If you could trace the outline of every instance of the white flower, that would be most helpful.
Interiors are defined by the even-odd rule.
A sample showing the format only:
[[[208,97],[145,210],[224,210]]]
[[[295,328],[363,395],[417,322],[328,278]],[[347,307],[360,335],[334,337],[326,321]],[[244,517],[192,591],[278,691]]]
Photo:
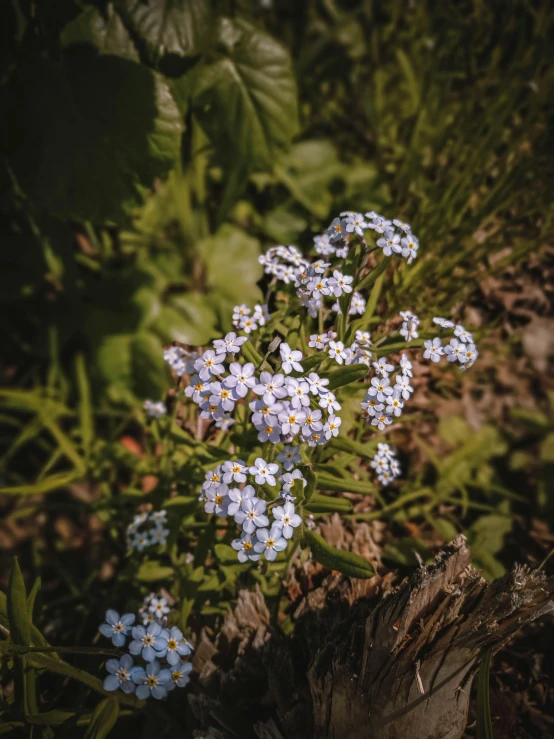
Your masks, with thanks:
[[[234,322],[239,322],[243,318],[251,313],[250,308],[245,304],[241,304],[243,305],[235,306],[232,318]]]
[[[210,392],[209,387],[209,381],[204,381],[196,374],[191,377],[189,385],[185,389],[185,395],[192,398],[193,401],[198,404],[204,400],[206,394]]]
[[[260,442],[265,443],[266,441],[270,441],[274,444],[281,443],[282,427],[276,422],[271,423],[267,422],[259,428],[259,432],[257,437]]]
[[[224,411],[231,412],[235,406],[235,400],[233,397],[233,390],[220,382],[213,382],[209,384],[210,393],[209,400],[210,405],[220,406]]]
[[[217,354],[212,350],[208,350],[204,352],[202,356],[195,360],[194,367],[198,373],[201,380],[208,381],[212,375],[221,375],[224,371],[223,363],[225,359],[225,354]]]
[[[328,279],[328,285],[335,296],[340,297],[344,293],[348,293],[352,292],[352,287],[353,277],[344,275],[340,271],[336,270],[333,273],[333,277]]]
[[[346,218],[346,231],[349,233],[355,233],[362,238],[364,234],[364,230],[368,228],[368,226],[364,219],[363,215],[359,213],[349,213]]]
[[[292,408],[299,409],[303,408],[305,406],[309,406],[310,402],[309,393],[310,387],[307,381],[291,378],[287,378],[286,388],[291,398],[290,404]]]
[[[330,415],[324,427],[324,434],[326,439],[329,440],[333,436],[338,436],[341,423],[342,423],[342,419],[334,415]]]
[[[419,247],[419,243],[417,238],[410,233],[407,236],[401,239],[401,245],[402,249],[401,253],[402,257],[408,257],[408,265],[417,257],[417,252]]]
[[[225,461],[221,467],[222,471],[222,479],[224,483],[229,484],[234,481],[240,483],[246,482],[246,474],[249,468],[246,465],[244,461],[239,459],[234,461]]]
[[[329,346],[329,357],[334,359],[340,364],[342,364],[346,356],[344,344],[340,341],[330,341]]]
[[[238,327],[243,330],[248,334],[257,329],[258,327],[255,317],[245,316],[238,323]]]
[[[287,546],[287,541],[281,534],[281,530],[279,526],[273,525],[271,530],[264,528],[258,529],[257,534],[258,541],[254,546],[255,551],[258,553],[264,553],[267,560],[272,561],[276,559],[277,553],[284,550]]]
[[[478,356],[478,352],[476,349],[475,344],[471,343],[466,347],[466,362],[462,368],[462,369],[466,369],[472,366],[475,362]]]
[[[438,325],[443,329],[454,328],[455,324],[451,321],[447,319],[439,317],[433,317],[433,322]]]
[[[400,236],[392,230],[388,229],[381,238],[377,240],[377,246],[381,247],[385,256],[390,256],[393,251],[399,253],[401,250],[400,240]]]
[[[444,352],[449,362],[459,361],[461,365],[467,362],[466,353],[467,349],[465,344],[461,343],[457,338],[452,338],[449,345],[444,348]]]
[[[228,492],[228,486],[223,484],[213,488],[208,489],[205,494],[205,501],[204,509],[206,513],[214,513],[221,517],[227,516],[227,507],[229,502],[227,494]]]
[[[226,387],[232,389],[236,398],[244,398],[248,393],[249,389],[253,387],[257,381],[254,376],[255,368],[252,362],[241,366],[238,362],[232,362],[229,367],[231,375],[226,378],[224,382]]]
[[[157,527],[150,531],[151,543],[154,545],[159,545],[163,546],[167,543],[167,538],[170,532],[168,529],[161,527]]]
[[[327,392],[319,396],[318,403],[321,408],[328,409],[329,413],[332,410],[341,410],[341,406],[336,399],[335,394],[330,391]]]
[[[269,525],[269,518],[265,515],[266,505],[266,501],[255,498],[245,498],[241,503],[241,507],[234,516],[235,521],[242,526],[244,531],[251,534],[258,528]]]
[[[378,415],[377,415],[372,419],[371,424],[377,426],[379,430],[383,430],[388,424],[392,423],[392,417],[383,412],[382,412]]]
[[[253,391],[258,395],[261,395],[264,403],[269,404],[275,403],[277,399],[283,398],[287,396],[287,389],[285,386],[285,375],[281,374],[272,375],[270,372],[265,371],[260,374],[260,382],[253,387]]]
[[[231,332],[226,335],[224,339],[215,340],[213,343],[214,350],[219,354],[228,353],[234,354],[239,352],[242,344],[248,340],[247,337],[237,337],[236,332]]]
[[[283,465],[284,469],[288,471],[292,469],[294,465],[299,463],[302,461],[302,457],[298,452],[300,446],[290,446],[286,445],[283,451],[277,457],[277,461]]]
[[[331,293],[331,289],[329,285],[329,280],[325,278],[320,275],[316,274],[307,284],[308,291],[314,295],[328,295]]]
[[[361,407],[365,410],[365,415],[367,421],[369,418],[378,414],[384,410],[384,404],[379,402],[375,397],[369,397],[361,403]]]
[[[355,333],[355,337],[356,341],[360,344],[364,344],[368,345],[371,341],[371,334],[366,331],[357,330]]]
[[[243,563],[247,561],[258,561],[262,556],[254,551],[254,545],[258,541],[256,537],[249,533],[243,532],[240,539],[236,539],[231,542],[231,547],[238,552],[238,558],[239,562]]]
[[[250,467],[250,474],[254,475],[257,484],[262,484],[267,483],[272,486],[276,485],[275,475],[279,470],[279,465],[272,463],[266,463],[263,458],[257,458],[254,465]]]
[[[431,359],[434,363],[440,361],[440,357],[444,354],[444,350],[442,346],[440,338],[436,337],[436,338],[432,340],[428,340],[424,342],[425,351],[423,356],[427,359]]]
[[[393,219],[393,225],[394,225],[401,230],[408,234],[411,232],[411,227],[409,224],[398,219]]]
[[[303,484],[303,487],[306,487],[307,481],[303,477],[301,471],[296,469],[291,472],[287,472],[279,477],[279,481],[282,486],[282,492],[286,493],[290,493],[294,484],[296,480],[301,480]]]
[[[167,408],[163,402],[153,402],[150,400],[144,400],[144,409],[150,417],[158,419],[167,413]]]
[[[228,497],[230,502],[228,504],[228,514],[234,517],[241,507],[242,501],[255,498],[255,491],[254,487],[250,485],[246,485],[243,489],[235,488],[229,490]]]
[[[278,418],[282,428],[282,433],[286,435],[290,434],[295,435],[300,431],[300,427],[305,422],[306,414],[304,411],[295,409],[288,405],[278,416]]]
[[[328,228],[326,233],[328,234],[330,242],[334,243],[342,239],[346,233],[346,220],[336,217],[332,222]]]
[[[321,378],[318,374],[313,372],[309,374],[307,380],[311,393],[315,395],[323,394],[328,392],[325,386],[329,384],[329,379],[325,378]]]
[[[368,222],[368,228],[374,229],[378,233],[383,233],[392,225],[390,220],[387,220],[382,216],[372,211],[372,212],[365,214],[366,218],[370,219],[370,222]]]
[[[254,307],[254,312],[253,317],[258,323],[261,326],[265,325],[270,319],[270,314],[268,310],[268,306],[264,304],[263,305],[257,304]]]
[[[318,432],[322,430],[323,424],[320,419],[322,415],[321,410],[317,409],[316,410],[312,410],[308,408],[306,411],[306,415],[302,429],[302,434],[305,438],[311,436],[313,432]]]
[[[325,349],[325,346],[330,340],[327,334],[314,334],[310,336],[308,344],[310,348],[316,348],[321,350]]]
[[[235,422],[233,419],[226,415],[223,415],[222,417],[216,420],[215,425],[218,428],[224,431],[228,431]]]
[[[387,398],[387,406],[385,412],[390,415],[400,416],[402,414],[402,410],[404,406],[400,393],[397,391]]]
[[[404,400],[408,400],[410,398],[410,394],[413,392],[413,388],[410,384],[409,378],[406,376],[401,376],[397,375],[395,378],[394,392],[398,392]]]
[[[349,315],[363,315],[365,311],[366,307],[366,302],[361,293],[355,292],[352,299],[349,311]]]
[[[284,342],[280,346],[280,352],[282,360],[282,369],[285,374],[290,374],[294,368],[297,372],[302,372],[303,369],[300,363],[303,357],[302,353],[297,350],[292,350],[288,344]]]
[[[295,528],[301,525],[302,521],[301,517],[295,512],[295,505],[291,502],[287,502],[282,506],[274,507],[273,514],[275,521],[272,528],[277,526],[281,529],[282,535],[285,539],[289,539],[293,536]]]
[[[467,343],[473,343],[473,338],[472,334],[465,329],[463,325],[456,325],[454,332],[455,336],[457,336],[462,342]]]
[[[412,368],[412,364],[406,355],[402,354],[400,362],[400,367],[402,371],[402,374],[408,377],[413,377]]]
[[[383,357],[376,362],[373,362],[373,366],[377,374],[381,376],[386,376],[394,370],[394,366],[388,363],[387,358]]]
[[[368,397],[376,396],[377,400],[382,402],[386,400],[386,396],[390,395],[394,392],[390,385],[390,381],[388,377],[376,377],[371,379],[371,385],[366,392]]]

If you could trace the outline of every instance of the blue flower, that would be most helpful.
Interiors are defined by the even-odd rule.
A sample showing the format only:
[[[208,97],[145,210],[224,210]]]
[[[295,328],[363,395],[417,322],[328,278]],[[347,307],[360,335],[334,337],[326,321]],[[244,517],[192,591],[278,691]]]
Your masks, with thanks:
[[[151,662],[157,658],[163,658],[167,651],[167,639],[162,634],[162,628],[160,624],[156,623],[152,623],[146,628],[143,626],[137,626],[132,629],[133,642],[132,640],[129,645],[129,652],[134,655],[142,654],[143,659],[147,662]]]
[[[185,687],[190,681],[189,673],[194,669],[191,663],[185,663],[174,667],[170,670],[171,676],[171,682],[167,685],[167,689],[171,690],[177,687]]]
[[[138,687],[136,689],[136,694],[139,699],[146,699],[151,695],[158,700],[166,697],[168,692],[168,685],[171,681],[171,671],[168,669],[160,669],[160,664],[157,660],[153,660],[145,669],[142,667],[134,667],[131,673],[131,678]]]
[[[106,663],[106,669],[110,674],[105,678],[103,686],[106,691],[114,691],[120,688],[125,693],[131,693],[135,692],[136,685],[132,680],[131,676],[133,669],[133,660],[129,654],[124,654],[120,660],[114,659],[109,659]]]
[[[192,652],[191,646],[182,633],[175,625],[169,630],[165,630],[163,634],[167,641],[167,653],[166,658],[168,663],[172,666],[178,665],[180,661],[180,657],[188,655]]]
[[[125,644],[125,637],[129,632],[131,626],[135,620],[135,615],[130,613],[122,615],[121,619],[119,615],[115,610],[109,609],[105,613],[106,623],[99,625],[99,631],[105,636],[111,639],[114,646],[121,647]]]

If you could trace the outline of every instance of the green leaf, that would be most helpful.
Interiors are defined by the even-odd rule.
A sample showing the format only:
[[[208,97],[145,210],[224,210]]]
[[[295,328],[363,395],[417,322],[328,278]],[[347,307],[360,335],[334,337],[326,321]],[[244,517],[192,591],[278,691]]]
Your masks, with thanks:
[[[376,491],[375,484],[368,482],[355,480],[351,478],[338,478],[327,475],[320,472],[318,475],[318,488],[324,490],[339,492],[348,492],[373,495]]]
[[[171,296],[167,305],[163,307],[158,317],[151,327],[160,337],[164,343],[171,343],[175,341],[195,346],[207,343],[216,333],[217,318],[211,305],[208,297],[197,293],[191,293],[184,295]]]
[[[360,443],[352,440],[347,437],[338,436],[331,439],[328,446],[333,450],[345,452],[367,458],[371,458],[374,456],[378,441],[376,440],[365,443]]]
[[[229,154],[246,162],[253,168],[264,168],[271,164],[277,151],[287,146],[298,128],[297,92],[290,58],[287,50],[272,38],[243,20],[221,19],[217,30],[219,55],[214,61],[206,63],[198,72],[193,101],[193,109],[201,125],[216,144],[221,155]]]
[[[117,721],[119,714],[119,704],[117,700],[113,698],[109,698],[100,702],[93,713],[90,723],[84,735],[84,739],[105,739]]]
[[[92,47],[102,54],[114,55],[139,62],[139,55],[120,16],[110,2],[105,7],[102,13],[94,7],[89,7],[66,25],[60,35],[60,41],[63,47],[69,47],[73,45],[86,45]]]
[[[214,546],[214,552],[219,562],[224,563],[237,563],[237,553],[230,545],[219,543]]]
[[[152,333],[143,332],[133,335],[105,335],[96,350],[96,366],[100,374],[103,384],[120,390],[124,395],[130,393],[139,398],[160,399],[165,393],[169,383],[169,379],[167,366],[163,359],[162,348],[159,341]]]
[[[353,509],[352,502],[345,498],[336,498],[329,496],[317,494],[314,494],[306,504],[306,508],[309,512],[316,513],[329,513],[333,512],[350,513]]]
[[[318,482],[316,473],[312,469],[308,468],[302,473],[305,479],[307,484],[304,490],[304,499],[306,506],[312,498],[317,487],[317,482]]]
[[[318,364],[323,361],[327,359],[327,354],[323,352],[317,352],[306,359],[302,360],[301,365],[305,374],[309,372]]]
[[[136,577],[139,581],[148,583],[171,579],[174,575],[174,570],[170,567],[161,565],[159,561],[155,560],[147,560],[141,564],[137,572]]]
[[[325,375],[329,380],[328,389],[333,390],[343,386],[352,384],[366,377],[369,372],[367,365],[360,363],[341,367]]]
[[[342,573],[351,577],[367,579],[373,577],[375,573],[374,569],[369,562],[355,553],[339,550],[331,546],[318,534],[312,531],[307,531],[304,536],[303,544],[310,548],[314,560],[332,570],[337,570]]]
[[[489,683],[490,666],[492,653],[492,648],[488,647],[483,653],[480,664],[478,677],[477,696],[477,739],[493,739],[492,721],[490,712]]]
[[[369,273],[355,286],[355,290],[358,291],[364,290],[374,284],[378,277],[382,275],[392,261],[392,255],[389,255],[380,261],[373,270]]]
[[[295,143],[287,153],[280,157],[274,167],[275,174],[278,179],[288,190],[294,199],[312,214],[322,219],[327,218],[333,202],[333,196],[330,186],[333,181],[343,176],[345,169],[339,159],[337,151],[331,141],[325,140],[312,139]]]
[[[116,7],[134,37],[138,37],[145,48],[148,63],[157,64],[166,57],[188,58],[196,56],[202,52],[208,35],[212,30],[212,16],[211,1],[205,0],[117,0]]]
[[[90,386],[85,361],[84,354],[80,353],[75,356],[75,366],[78,389],[79,389],[79,403],[78,408],[80,420],[82,442],[86,457],[88,458],[90,452],[94,434],[94,420],[92,408]]]
[[[19,565],[17,557],[14,557],[13,563],[9,579],[7,598],[7,606],[10,629],[11,640],[16,644],[26,646],[30,646],[30,621],[27,606],[27,595],[24,580]]]
[[[256,367],[260,366],[264,358],[255,350],[253,345],[251,341],[247,340],[241,347],[242,353],[248,362],[252,362]]]
[[[203,240],[198,246],[198,252],[205,263],[207,270],[206,279],[208,287],[224,298],[228,300],[231,308],[238,303],[254,303],[262,300],[262,294],[257,285],[263,274],[263,267],[258,261],[260,244],[258,240],[250,236],[243,230],[229,224],[224,224],[214,235]]]
[[[160,76],[143,66],[123,58],[80,52],[59,65],[45,60],[25,66],[12,77],[1,125],[6,157],[20,186],[39,209],[61,216],[99,223],[126,219],[155,180],[165,175],[173,165],[179,153],[183,127],[181,116],[167,84]],[[21,94],[23,88],[25,95],[22,103]]]
[[[73,471],[66,473],[56,473],[46,477],[38,482],[14,486],[0,487],[0,495],[40,495],[56,491],[65,487],[76,480],[79,476],[79,471]]]
[[[29,621],[30,626],[33,621],[33,616],[34,608],[36,597],[41,587],[41,578],[37,577],[27,598],[26,604]]]

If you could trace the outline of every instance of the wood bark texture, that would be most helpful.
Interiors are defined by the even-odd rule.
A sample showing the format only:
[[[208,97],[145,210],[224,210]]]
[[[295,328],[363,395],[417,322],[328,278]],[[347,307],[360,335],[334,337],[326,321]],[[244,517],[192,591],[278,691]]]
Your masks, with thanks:
[[[333,573],[303,598],[295,611],[295,630],[290,638],[271,628],[269,614],[261,591],[241,591],[236,608],[228,614],[215,641],[203,632],[194,658],[200,676],[198,690],[188,698],[197,724],[196,736],[217,739],[256,737],[263,739],[460,739],[466,726],[471,685],[483,650],[489,647],[496,653],[524,624],[554,610],[554,581],[521,565],[489,585],[470,564],[470,551],[463,536],[459,536],[430,563],[394,590],[384,593],[375,581],[355,581]]]

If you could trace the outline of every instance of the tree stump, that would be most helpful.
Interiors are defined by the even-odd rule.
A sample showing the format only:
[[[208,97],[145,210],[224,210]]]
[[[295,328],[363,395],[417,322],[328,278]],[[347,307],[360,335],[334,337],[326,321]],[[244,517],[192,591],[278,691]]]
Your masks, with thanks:
[[[194,736],[224,739],[231,737],[257,737],[261,739],[367,739],[460,739],[466,726],[471,685],[484,649],[499,650],[523,625],[554,609],[554,580],[520,565],[490,585],[470,566],[470,551],[463,536],[458,537],[428,566],[423,567],[394,591],[380,594],[370,580],[364,596],[359,582],[332,573],[318,589],[308,594],[296,610],[296,628],[290,638],[271,628],[269,614],[261,592],[241,591],[236,609],[228,614],[215,643],[202,633],[194,660],[199,676],[197,691],[188,698],[198,727]]]

